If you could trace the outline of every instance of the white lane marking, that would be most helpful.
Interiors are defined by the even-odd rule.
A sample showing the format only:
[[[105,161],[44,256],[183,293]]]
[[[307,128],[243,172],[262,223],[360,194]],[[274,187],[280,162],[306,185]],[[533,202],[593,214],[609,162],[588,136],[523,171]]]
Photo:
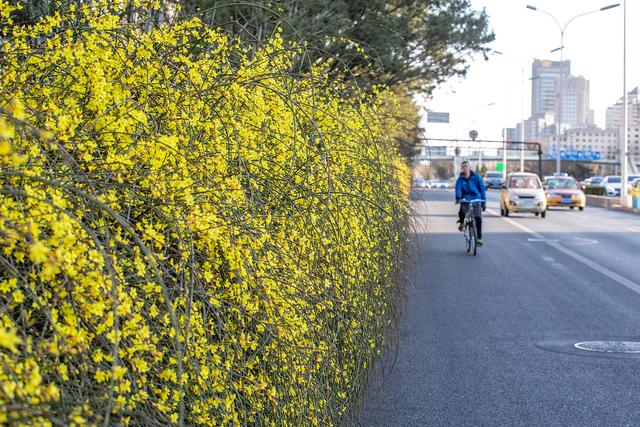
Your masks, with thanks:
[[[542,258],[544,261],[549,263],[549,265],[555,268],[561,269],[563,267],[560,263],[556,262],[554,258],[552,257],[547,256],[543,256]]]
[[[605,267],[569,249],[564,247],[555,241],[549,240],[547,238],[546,243],[558,250],[611,279],[616,282],[639,294],[640,294],[640,286],[632,281]],[[544,239],[544,236],[525,226],[509,218],[502,217],[502,219],[517,228],[539,239]]]
[[[587,245],[592,244],[596,244],[599,242],[596,240],[584,238],[576,237],[574,238],[576,242],[574,245],[575,246]]]
[[[640,233],[640,227],[626,227],[626,230],[629,231],[637,233]]]
[[[532,242],[542,242],[553,241],[557,241],[557,239],[551,239],[541,238],[543,239],[535,238],[528,238],[527,241]]]

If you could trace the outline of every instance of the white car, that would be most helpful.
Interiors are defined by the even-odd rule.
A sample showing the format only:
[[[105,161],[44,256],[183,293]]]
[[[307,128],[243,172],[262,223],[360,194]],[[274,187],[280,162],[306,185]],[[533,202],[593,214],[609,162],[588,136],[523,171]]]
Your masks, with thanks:
[[[428,188],[427,185],[427,181],[422,178],[414,178],[412,182],[412,187],[415,188]]]
[[[640,175],[628,175],[628,186],[631,186],[631,183],[637,179],[640,178]]]
[[[431,188],[434,189],[448,189],[449,187],[449,181],[445,180],[435,180],[431,182]]]
[[[606,194],[608,196],[619,196],[621,189],[621,177],[617,175],[608,175],[610,176],[605,176],[603,180],[598,184],[605,188]]]
[[[506,178],[505,182],[501,187],[500,201],[501,215],[505,216],[509,216],[510,212],[526,212],[533,213],[537,216],[546,217],[547,207],[547,199],[541,182],[539,178],[536,174],[528,173],[511,173]]]

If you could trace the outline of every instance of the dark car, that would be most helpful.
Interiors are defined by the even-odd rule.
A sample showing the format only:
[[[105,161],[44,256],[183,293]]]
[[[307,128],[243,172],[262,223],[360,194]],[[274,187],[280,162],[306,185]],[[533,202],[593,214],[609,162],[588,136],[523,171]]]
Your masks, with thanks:
[[[485,174],[484,181],[486,188],[500,188],[503,183],[503,173],[499,171],[490,171]]]

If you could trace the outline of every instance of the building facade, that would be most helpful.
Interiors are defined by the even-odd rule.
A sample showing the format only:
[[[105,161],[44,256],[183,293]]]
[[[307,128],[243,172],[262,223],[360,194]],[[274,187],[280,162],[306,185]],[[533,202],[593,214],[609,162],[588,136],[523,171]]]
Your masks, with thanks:
[[[640,126],[640,102],[638,94],[638,89],[637,87],[627,94],[628,110],[628,126]],[[606,113],[606,129],[619,129],[622,127],[623,113],[623,100],[621,97],[615,104],[607,108]]]
[[[556,61],[535,59],[532,65],[532,81],[531,116],[524,124],[524,130],[525,140],[540,142],[544,152],[556,146],[556,135],[558,118],[562,122],[560,128],[561,132],[576,128],[585,129],[594,129],[594,113],[589,106],[590,101],[589,96],[590,88],[589,81],[581,76],[571,76],[570,61]],[[565,137],[561,136],[560,149],[563,149]]]
[[[562,77],[567,78],[570,76],[570,61],[556,61],[535,59],[532,65],[532,79],[531,116],[533,119],[542,117],[548,113],[555,113],[557,110],[557,95]]]
[[[635,125],[628,128],[628,155],[636,164],[640,163],[640,125]]]
[[[563,134],[561,149],[569,150],[599,152],[601,160],[615,160],[619,159],[619,138],[617,129],[602,129],[595,127],[590,128],[577,128],[566,130]]]
[[[579,128],[589,128],[594,126],[594,112],[589,107],[589,81],[581,76],[575,77],[571,76],[567,76],[562,84],[562,101],[561,105],[555,108],[562,108],[562,113],[560,116],[562,123],[562,129]]]

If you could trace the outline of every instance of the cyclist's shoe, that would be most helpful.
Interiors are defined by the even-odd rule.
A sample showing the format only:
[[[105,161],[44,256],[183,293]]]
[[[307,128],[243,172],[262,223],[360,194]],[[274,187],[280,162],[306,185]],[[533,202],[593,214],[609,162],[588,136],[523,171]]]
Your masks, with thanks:
[[[458,223],[458,229],[459,231],[463,231],[464,229],[464,224],[462,223]]]
[[[476,242],[477,246],[483,246],[483,242],[482,239],[477,239]]]

